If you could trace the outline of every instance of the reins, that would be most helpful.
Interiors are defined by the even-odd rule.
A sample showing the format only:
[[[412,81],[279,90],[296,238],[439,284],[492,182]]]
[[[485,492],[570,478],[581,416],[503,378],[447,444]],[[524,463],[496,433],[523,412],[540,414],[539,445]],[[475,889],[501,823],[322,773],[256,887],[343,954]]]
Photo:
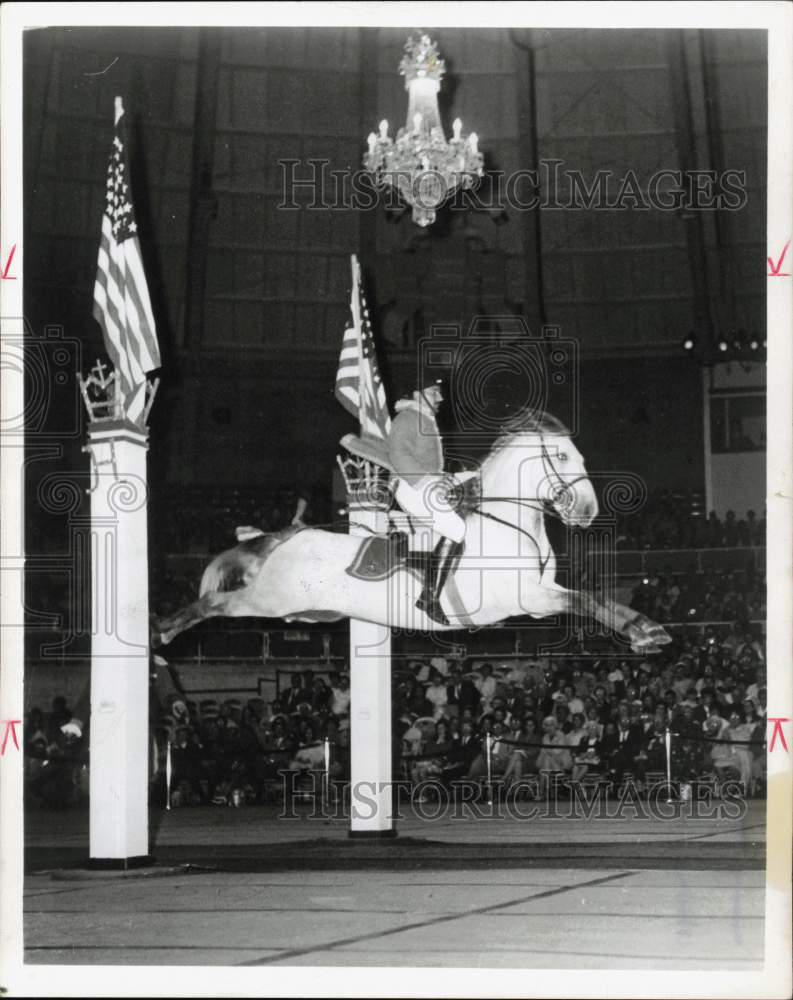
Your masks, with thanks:
[[[481,509],[481,504],[496,502],[510,503],[556,517],[563,522],[562,515],[558,512],[550,499],[516,497],[510,496],[480,496],[470,505],[469,510],[489,519],[513,528],[528,537],[534,538],[529,532],[515,524]],[[582,474],[569,481],[565,481],[558,472],[552,461],[545,442],[542,441],[540,454],[529,456],[526,461],[541,459],[548,480],[555,494],[567,493],[578,481],[587,480],[587,476]]]

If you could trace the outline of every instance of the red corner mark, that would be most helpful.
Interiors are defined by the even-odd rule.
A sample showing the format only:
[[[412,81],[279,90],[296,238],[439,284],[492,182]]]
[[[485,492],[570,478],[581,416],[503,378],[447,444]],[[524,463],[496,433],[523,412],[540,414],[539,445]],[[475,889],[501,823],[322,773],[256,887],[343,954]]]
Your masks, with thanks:
[[[5,730],[1,748],[0,749],[0,756],[4,755],[10,732],[14,745],[18,751],[19,749],[19,744],[17,738],[15,726],[22,724],[21,720],[16,720],[10,719],[5,721]]]
[[[774,727],[769,748],[769,752],[774,750],[777,735],[778,733],[783,749],[788,753],[788,749],[781,723],[791,721],[787,718],[781,717],[768,717],[768,722],[774,722]]]
[[[9,276],[8,272],[9,272],[16,248],[16,243],[12,247],[7,260],[6,265],[2,273],[2,280],[17,280],[16,276]]]
[[[772,257],[767,257],[767,259],[769,270],[768,277],[777,276],[790,276],[790,272],[781,272],[782,265],[791,241],[789,239],[785,245],[777,262],[774,264]]]

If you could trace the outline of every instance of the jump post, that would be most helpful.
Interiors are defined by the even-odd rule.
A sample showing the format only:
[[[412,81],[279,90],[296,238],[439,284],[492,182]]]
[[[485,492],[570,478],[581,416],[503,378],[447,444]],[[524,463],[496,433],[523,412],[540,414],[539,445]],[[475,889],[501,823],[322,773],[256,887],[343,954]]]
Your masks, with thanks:
[[[350,618],[350,675],[351,819],[349,837],[354,838],[392,838],[397,836],[393,817],[392,790],[391,645],[390,627]],[[387,532],[390,501],[387,470],[370,460],[348,453],[337,458],[346,484],[350,535],[363,536]],[[357,799],[356,790],[361,790],[362,800]]]
[[[147,385],[147,404],[140,423],[127,418],[114,373],[108,376],[99,361],[87,379],[80,379],[80,388],[89,417],[88,442],[84,449],[91,458],[91,538],[92,592],[89,868],[125,869],[150,865],[148,819],[149,762],[149,684],[150,680],[146,454],[148,447],[146,420],[159,380]]]

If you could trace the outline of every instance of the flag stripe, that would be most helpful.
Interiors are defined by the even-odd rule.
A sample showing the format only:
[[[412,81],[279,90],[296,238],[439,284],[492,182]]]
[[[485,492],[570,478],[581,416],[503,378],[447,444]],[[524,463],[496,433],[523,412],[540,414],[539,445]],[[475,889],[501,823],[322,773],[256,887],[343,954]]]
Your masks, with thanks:
[[[385,391],[377,364],[372,330],[361,284],[360,269],[357,260],[353,255],[352,262],[351,323],[344,331],[336,381],[335,395],[344,408],[358,418],[363,433],[384,440],[391,428]]]
[[[117,116],[107,173],[106,206],[103,214],[95,284],[93,314],[102,329],[106,348],[116,371],[124,412],[129,419],[139,423],[142,419],[146,402],[146,373],[160,366],[161,362],[154,318],[141,253],[129,184],[129,171],[125,140],[124,118],[121,100],[116,98]]]

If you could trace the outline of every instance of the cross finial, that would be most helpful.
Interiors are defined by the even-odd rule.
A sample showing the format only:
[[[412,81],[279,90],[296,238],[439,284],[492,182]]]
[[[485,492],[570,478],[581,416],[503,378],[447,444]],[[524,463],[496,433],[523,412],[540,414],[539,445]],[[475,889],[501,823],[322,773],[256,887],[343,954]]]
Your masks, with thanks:
[[[95,365],[91,371],[95,376],[97,381],[103,384],[106,382],[105,373],[108,367],[98,358]]]

